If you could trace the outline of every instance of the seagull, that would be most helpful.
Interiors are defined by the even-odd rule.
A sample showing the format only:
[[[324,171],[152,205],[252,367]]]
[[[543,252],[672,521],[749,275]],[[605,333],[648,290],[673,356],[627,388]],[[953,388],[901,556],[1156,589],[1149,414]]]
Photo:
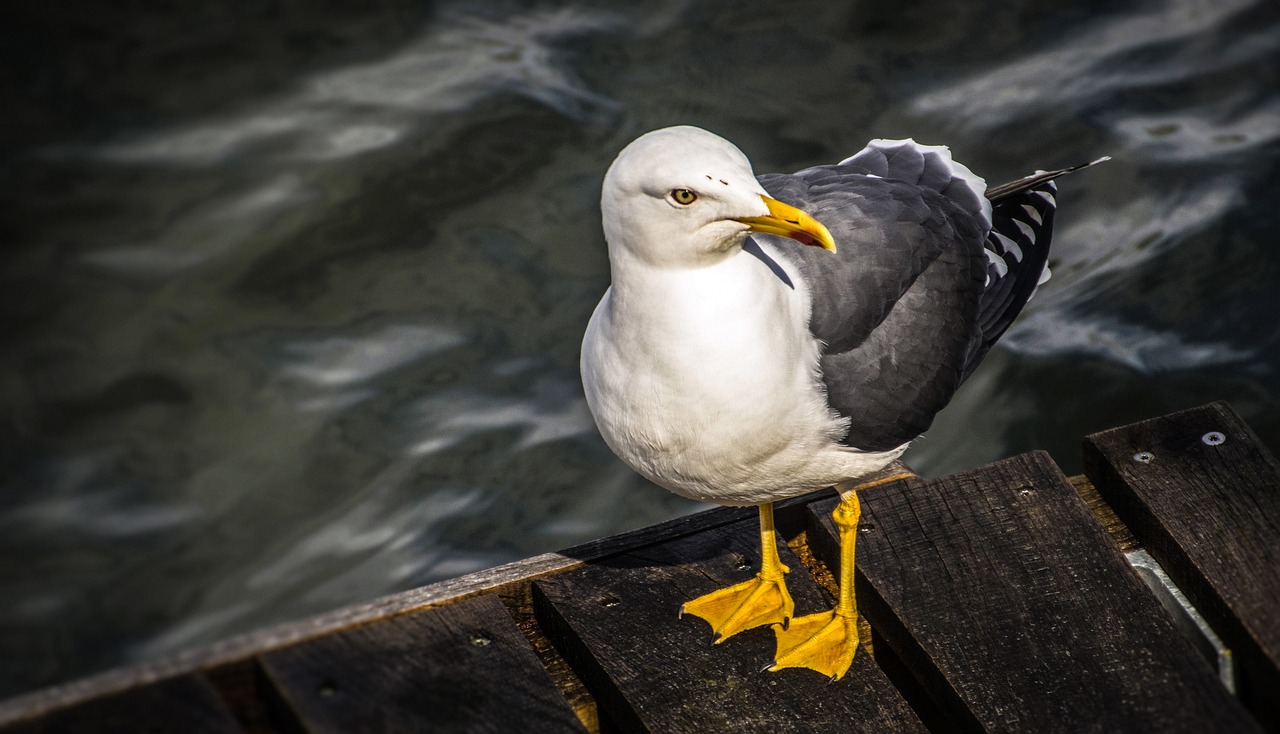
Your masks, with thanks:
[[[1058,176],[1092,164],[1036,174],[992,189],[942,147],[905,140],[875,140],[849,159],[788,174],[755,175],[747,157],[732,143],[699,127],[679,126],[648,132],[621,150],[604,177],[601,206],[612,281],[593,313],[582,343],[581,376],[589,408],[605,442],[634,471],[671,492],[700,501],[760,509],[761,569],[753,578],[687,602],[680,611],[710,622],[716,644],[755,626],[774,625],[778,653],[766,670],[807,667],[838,681],[849,668],[858,645],[853,561],[861,485],[901,464],[895,461],[927,428],[1045,279]],[[839,593],[833,610],[793,618],[794,608],[777,549],[772,502],[833,486],[841,498],[833,514],[840,541]]]

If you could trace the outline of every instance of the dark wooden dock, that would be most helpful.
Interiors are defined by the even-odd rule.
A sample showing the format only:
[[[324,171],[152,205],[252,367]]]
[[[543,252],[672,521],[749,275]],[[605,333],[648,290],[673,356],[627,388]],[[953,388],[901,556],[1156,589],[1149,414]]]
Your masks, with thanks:
[[[415,590],[140,666],[114,671],[0,703],[0,733],[66,732],[745,731],[1280,732],[1280,465],[1229,407],[1219,403],[1088,436],[1084,441],[1085,476],[1067,478],[1043,452],[1023,455],[937,480],[905,479],[864,491],[856,594],[864,619],[863,644],[847,677],[833,685],[811,670],[760,671],[773,657],[773,632],[760,627],[712,648],[707,623],[675,615],[682,601],[751,575],[760,550],[754,509],[719,509]],[[776,514],[797,615],[830,607],[837,551],[829,515],[836,498],[827,491],[779,504]]]

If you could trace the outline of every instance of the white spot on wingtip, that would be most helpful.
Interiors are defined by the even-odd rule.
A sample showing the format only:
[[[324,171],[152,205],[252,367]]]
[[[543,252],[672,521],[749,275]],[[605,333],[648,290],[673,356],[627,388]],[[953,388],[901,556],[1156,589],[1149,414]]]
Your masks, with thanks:
[[[1023,255],[1022,251],[1019,245],[1010,238],[998,232],[993,231],[991,234],[997,238],[1000,243],[1004,246],[1005,254],[1011,254],[1017,262],[1021,262]]]
[[[1031,205],[1024,204],[1020,206],[1027,214],[1030,219],[1037,225],[1042,225],[1043,221],[1040,212]]]
[[[995,267],[997,278],[1003,278],[1008,272],[1008,265],[1002,257],[990,250],[985,250],[985,253],[990,263]],[[990,278],[988,272],[988,283]]]
[[[1039,196],[1044,200],[1052,207],[1056,207],[1056,200],[1051,192],[1040,190],[1036,190],[1029,193]]]

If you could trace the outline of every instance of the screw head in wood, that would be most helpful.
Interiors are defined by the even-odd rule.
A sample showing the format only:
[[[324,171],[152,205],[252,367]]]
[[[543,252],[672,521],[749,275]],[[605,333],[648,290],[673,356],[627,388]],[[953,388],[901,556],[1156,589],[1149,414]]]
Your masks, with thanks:
[[[1217,446],[1225,443],[1226,439],[1225,435],[1223,433],[1216,431],[1212,431],[1203,435],[1201,439],[1204,444],[1211,446]]]
[[[1140,451],[1133,455],[1133,460],[1143,464],[1149,463],[1154,459],[1154,455],[1148,451]]]

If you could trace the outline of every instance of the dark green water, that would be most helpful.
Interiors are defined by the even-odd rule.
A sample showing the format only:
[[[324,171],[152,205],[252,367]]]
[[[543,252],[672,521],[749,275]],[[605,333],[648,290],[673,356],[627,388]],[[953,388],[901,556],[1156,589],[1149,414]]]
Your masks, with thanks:
[[[642,131],[681,122],[704,126],[736,142],[764,173],[841,159],[875,136],[942,143],[992,183],[1110,153],[1113,162],[1062,181],[1052,280],[909,458],[925,474],[941,474],[1040,447],[1075,472],[1082,434],[1210,400],[1229,399],[1274,450],[1280,446],[1280,12],[1272,0],[1100,3],[794,3],[746,8],[731,2],[522,4],[493,2],[387,3],[360,12],[292,3],[249,13],[200,2],[185,10],[29,9],[0,26],[0,214],[4,235],[0,428],[0,696],[621,531],[699,509],[636,478],[602,444],[586,411],[576,370],[581,332],[608,279],[597,201],[601,176],[615,152]]]

